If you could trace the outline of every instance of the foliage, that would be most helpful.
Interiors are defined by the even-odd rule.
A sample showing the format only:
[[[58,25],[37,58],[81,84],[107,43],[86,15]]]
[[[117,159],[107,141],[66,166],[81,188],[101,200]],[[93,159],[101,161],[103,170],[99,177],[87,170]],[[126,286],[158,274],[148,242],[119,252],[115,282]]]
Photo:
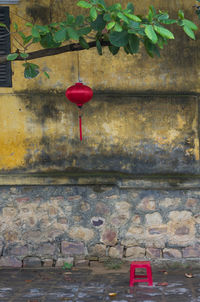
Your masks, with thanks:
[[[73,266],[73,264],[66,262],[65,262],[62,268],[66,270],[71,270]]]
[[[112,270],[116,270],[120,269],[123,264],[123,261],[119,260],[121,259],[115,258],[108,258],[104,263],[104,265],[107,269]]]
[[[137,15],[134,10],[134,6],[131,2],[124,8],[118,3],[108,6],[104,0],[89,0],[85,1],[81,0],[76,4],[82,8],[88,10],[88,16],[81,15],[75,16],[66,13],[66,18],[61,22],[56,22],[46,25],[42,25],[34,24],[29,22],[25,24],[24,30],[20,30],[17,24],[14,24],[15,34],[23,49],[7,56],[7,60],[14,60],[21,59],[25,60],[24,67],[25,67],[24,76],[27,78],[35,78],[39,73],[39,66],[31,63],[26,63],[29,59],[28,48],[33,44],[38,44],[45,49],[61,47],[63,44],[75,42],[84,49],[90,49],[89,40],[94,41],[99,55],[103,54],[102,46],[107,45],[110,52],[115,56],[121,48],[128,54],[132,55],[139,52],[141,45],[144,45],[147,53],[150,57],[160,56],[160,49],[163,49],[169,40],[174,39],[173,33],[167,29],[168,25],[175,24],[181,27],[184,31],[186,35],[195,41],[195,36],[194,32],[199,28],[191,21],[185,18],[183,11],[179,9],[177,19],[171,19],[168,12],[157,10],[151,5],[146,16]],[[197,12],[200,16],[200,8],[198,5]],[[29,30],[29,34],[27,34],[27,27]],[[0,24],[1,27],[5,24]],[[49,77],[47,73],[44,74]]]

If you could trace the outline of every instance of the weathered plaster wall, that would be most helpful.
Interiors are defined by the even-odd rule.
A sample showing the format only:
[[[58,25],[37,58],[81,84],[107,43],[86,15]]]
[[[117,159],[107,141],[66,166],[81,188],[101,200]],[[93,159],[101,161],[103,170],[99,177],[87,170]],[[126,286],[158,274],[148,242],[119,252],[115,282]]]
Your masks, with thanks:
[[[191,41],[177,29],[175,42],[171,41],[160,59],[151,59],[143,52],[134,56],[125,56],[123,52],[113,58],[106,49],[102,57],[97,56],[95,49],[72,54],[65,54],[33,61],[41,64],[41,69],[50,73],[51,79],[47,80],[43,75],[33,80],[23,79],[23,70],[19,62],[13,62],[13,88],[0,88],[0,139],[0,266],[9,265],[21,266],[22,260],[25,265],[30,261],[47,265],[57,264],[62,265],[64,261],[75,261],[88,255],[100,257],[107,256],[122,258],[192,258],[199,257],[200,250],[199,243],[199,169],[199,41]],[[40,22],[49,22],[62,17],[64,9],[69,12],[77,12],[74,1],[66,0],[21,1],[18,6],[11,6],[11,21],[23,25],[24,21],[16,15]],[[83,142],[79,141],[77,108],[66,100],[64,93],[67,88],[78,80],[78,58],[80,62],[80,76],[84,83],[89,85],[95,90],[94,99],[83,107]],[[180,7],[186,12],[186,16],[197,21],[190,1],[171,1],[151,0],[155,6],[168,10],[174,15]],[[151,1],[147,0],[142,7],[141,2],[135,1],[136,9],[142,12]]]

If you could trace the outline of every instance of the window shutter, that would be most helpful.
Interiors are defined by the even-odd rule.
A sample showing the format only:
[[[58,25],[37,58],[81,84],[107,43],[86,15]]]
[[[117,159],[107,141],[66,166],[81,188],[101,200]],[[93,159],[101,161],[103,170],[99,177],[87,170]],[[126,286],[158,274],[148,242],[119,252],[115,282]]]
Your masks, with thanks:
[[[0,64],[0,87],[10,87],[12,86],[11,69],[11,63],[9,62],[7,62],[3,64]],[[10,53],[10,35],[8,35],[8,31],[4,27],[0,27],[0,56],[5,55]],[[10,28],[9,8],[10,7],[0,7],[0,23],[5,23],[9,30]]]

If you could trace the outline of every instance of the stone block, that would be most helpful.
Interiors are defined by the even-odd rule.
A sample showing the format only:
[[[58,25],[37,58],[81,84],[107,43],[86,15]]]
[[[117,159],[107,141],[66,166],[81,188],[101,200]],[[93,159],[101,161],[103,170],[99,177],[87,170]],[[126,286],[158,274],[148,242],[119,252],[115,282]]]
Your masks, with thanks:
[[[4,256],[6,257],[1,257],[0,260],[0,267],[13,267],[18,268],[22,267],[22,261],[21,261],[15,257],[11,256]]]
[[[89,260],[88,259],[85,259],[81,260],[75,260],[75,267],[86,267],[86,269],[89,265]]]
[[[105,257],[106,255],[106,246],[102,244],[96,244],[96,245],[89,248],[89,255],[99,257]]]
[[[166,248],[164,249],[163,250],[163,258],[167,259],[176,258],[182,258],[182,254],[180,250],[171,248]]]
[[[24,258],[26,256],[28,256],[29,252],[28,246],[26,245],[20,245],[16,244],[18,245],[9,245],[5,247],[3,254],[6,256],[16,256]]]
[[[174,206],[172,207],[176,207],[180,204],[181,200],[180,198],[166,198],[164,199],[159,202],[159,206],[166,208],[170,207]]]
[[[83,243],[81,242],[74,242],[62,241],[61,246],[61,253],[64,255],[84,255],[85,253],[85,247]]]
[[[23,259],[23,267],[30,268],[40,268],[42,266],[41,259],[38,257],[27,257]]]
[[[155,203],[154,197],[150,196],[148,197],[143,198],[141,202],[138,204],[137,209],[138,209],[146,211],[151,211],[155,210],[156,206],[156,201]]]
[[[63,267],[65,263],[72,264],[73,266],[74,262],[74,258],[72,257],[67,257],[65,258],[58,258],[56,261],[56,267]]]
[[[102,241],[105,245],[110,246],[115,246],[117,242],[118,238],[117,240],[117,233],[115,229],[109,228],[111,229],[105,229],[102,234],[101,239],[101,243]]]
[[[42,261],[43,263],[43,267],[52,267],[53,265],[53,260],[51,259],[44,259]]]
[[[57,252],[58,254],[58,249],[55,243],[41,243],[36,250],[36,255],[39,256],[43,257],[46,256],[54,256]]]
[[[76,240],[80,240],[86,242],[91,241],[89,240],[93,239],[94,235],[94,231],[92,229],[81,227],[83,226],[78,227],[78,226],[76,227],[72,227],[68,232],[69,236],[73,239]]]
[[[199,258],[200,256],[200,245],[198,244],[194,245],[196,246],[189,246],[185,248],[182,250],[183,254],[183,258]]]
[[[192,208],[196,206],[198,201],[196,200],[198,199],[192,198],[188,198],[186,204],[186,205],[188,208]]]
[[[167,227],[165,226],[159,226],[157,227],[152,227],[148,228],[148,233],[151,235],[158,235],[167,233]]]
[[[145,249],[140,247],[128,247],[126,250],[125,255],[128,259],[128,257],[131,258],[135,259],[140,258],[144,258],[145,256]]]
[[[149,258],[162,258],[162,250],[157,248],[147,248],[146,251],[146,256]]]
[[[155,213],[145,215],[146,225],[152,225],[150,226],[158,225],[162,224],[162,217],[160,213],[158,212],[153,212]]]
[[[114,258],[119,258],[119,259],[123,258],[123,254],[124,248],[123,246],[118,245],[114,247],[110,247],[109,252],[109,257]]]

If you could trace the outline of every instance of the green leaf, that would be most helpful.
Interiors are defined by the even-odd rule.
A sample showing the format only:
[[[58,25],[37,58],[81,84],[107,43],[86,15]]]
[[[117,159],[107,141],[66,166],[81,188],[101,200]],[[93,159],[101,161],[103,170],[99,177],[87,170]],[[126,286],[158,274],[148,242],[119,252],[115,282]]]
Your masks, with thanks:
[[[126,14],[124,14],[120,12],[119,13],[118,11],[117,16],[126,23],[129,24],[129,19],[124,15]]]
[[[129,35],[129,47],[131,51],[132,54],[137,53],[139,50],[139,39],[137,35],[131,34],[133,35]]]
[[[169,18],[169,17],[168,13],[161,13],[157,15],[156,15],[159,22],[163,22],[164,20],[168,20]]]
[[[184,19],[184,12],[181,10],[179,10],[178,13],[179,18],[182,20]]]
[[[122,10],[122,7],[120,3],[115,3],[117,4],[112,5],[107,9],[112,12],[118,10]]]
[[[49,74],[45,71],[44,70],[44,74],[49,80],[50,78]]]
[[[31,41],[33,37],[31,36],[33,35],[30,35],[26,37],[23,39],[24,46],[25,45]]]
[[[155,16],[156,14],[156,10],[154,6],[152,5],[150,5],[150,10],[152,11],[152,15]]]
[[[172,32],[163,27],[158,26],[154,25],[154,30],[163,37],[169,39],[174,39],[174,36]]]
[[[73,15],[67,14],[67,16],[66,20],[68,25],[72,25],[75,21],[75,19]]]
[[[0,27],[2,27],[6,28],[6,25],[4,23],[0,23]]]
[[[125,13],[124,13],[126,17],[133,21],[137,22],[141,22],[142,20],[140,18],[133,14]]]
[[[66,28],[64,28],[62,29],[57,31],[54,35],[54,40],[57,44],[57,42],[62,42],[66,40]]]
[[[41,44],[43,48],[55,48],[60,46],[61,44],[62,43],[55,42],[53,38],[52,33],[49,33],[41,37],[40,44]]]
[[[9,61],[12,61],[16,59],[19,55],[18,53],[12,53],[14,54],[9,54],[7,57],[8,62]]]
[[[103,19],[108,22],[110,22],[112,19],[110,14],[108,13],[106,14],[104,14]]]
[[[183,26],[184,31],[191,39],[195,40],[195,38],[196,40],[195,35],[191,28],[187,27],[188,26]]]
[[[127,31],[117,32],[114,31],[109,34],[109,39],[111,43],[111,44],[117,47],[126,46],[128,44],[128,40],[129,36]]]
[[[121,47],[117,47],[113,45],[109,46],[109,49],[112,54],[115,55],[119,52],[120,48]]]
[[[109,23],[108,23],[106,27],[108,31],[109,30],[111,29],[115,26],[116,22],[114,21],[113,21]]]
[[[77,32],[74,28],[70,27],[68,27],[67,30],[68,33],[70,38],[74,40],[79,40],[79,36]]]
[[[86,40],[82,37],[80,37],[79,40],[80,45],[85,49],[89,49],[90,48],[89,45]]]
[[[26,37],[23,32],[19,31],[18,32],[18,33],[21,37],[24,41],[26,38]]]
[[[106,9],[106,5],[104,0],[97,0],[97,3],[101,8]]]
[[[132,13],[134,13],[134,7],[132,3],[128,3],[127,5],[127,9]]]
[[[123,30],[122,26],[118,23],[117,22],[114,28],[114,31],[119,32],[121,32]]]
[[[93,7],[92,6],[91,4],[85,1],[79,1],[77,4],[77,6],[88,9],[89,8]]]
[[[29,54],[25,53],[20,53],[20,57],[22,57],[24,59],[28,58]]]
[[[168,25],[177,23],[178,21],[174,19],[168,19],[160,21],[163,25],[164,24]]]
[[[36,27],[40,34],[42,33],[43,34],[49,33],[50,31],[48,27],[49,26],[46,26],[36,25]]]
[[[101,31],[105,28],[106,24],[105,20],[103,18],[103,14],[99,15],[98,15],[97,19],[90,24],[93,30],[97,31]]]
[[[29,22],[28,22],[24,25],[27,27],[33,27],[33,24]]]
[[[192,30],[196,30],[194,31],[198,30],[198,27],[196,26],[197,25],[192,22],[192,21],[185,19],[182,21],[184,25],[188,27]]]
[[[148,16],[147,16],[150,23],[151,23],[153,18],[153,14],[151,9],[149,9],[149,11]]]
[[[86,27],[82,28],[78,30],[77,29],[77,34],[80,36],[89,34],[91,31],[92,30],[91,27]]]
[[[22,65],[25,67],[24,73],[24,77],[28,79],[31,79],[36,77],[39,73],[39,66],[35,64],[31,63],[26,63]]]
[[[130,50],[128,45],[126,45],[125,47],[124,45],[124,50],[126,54],[130,54]]]
[[[97,40],[96,43],[97,50],[99,55],[102,55],[102,48],[101,44],[99,40]]]
[[[98,15],[95,7],[92,7],[90,10],[90,16],[93,22],[94,21],[95,21]]]
[[[36,38],[40,38],[40,34],[36,26],[33,26],[32,31],[32,36]]]
[[[83,25],[84,21],[84,16],[82,15],[80,15],[76,17],[75,24],[79,26]]]
[[[145,32],[147,36],[152,42],[152,43],[156,44],[158,40],[158,38],[154,30],[152,25],[147,25],[145,29]]]
[[[151,55],[152,59],[156,53],[157,56],[160,56],[160,53],[158,47],[154,44],[147,38],[145,38],[144,43],[144,44],[146,51],[150,57]]]
[[[16,31],[18,31],[18,26],[14,21],[13,26]]]

